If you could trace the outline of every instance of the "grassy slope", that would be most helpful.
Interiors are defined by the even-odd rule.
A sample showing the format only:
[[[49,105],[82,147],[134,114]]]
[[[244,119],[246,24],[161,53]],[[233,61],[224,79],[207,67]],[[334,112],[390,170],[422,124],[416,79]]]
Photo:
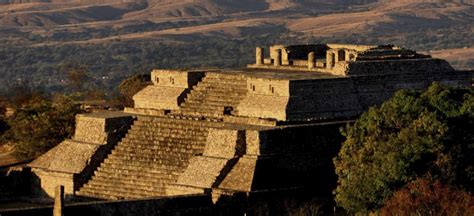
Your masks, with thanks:
[[[386,3],[373,3],[373,1],[335,1],[251,0],[234,1],[200,0],[185,0],[181,1],[167,0],[156,1],[149,0],[130,3],[88,4],[66,3],[38,3],[14,5],[0,5],[0,83],[13,79],[22,80],[34,78],[36,85],[52,87],[64,85],[63,77],[57,69],[58,64],[70,61],[77,61],[87,64],[94,72],[94,77],[107,77],[100,82],[105,83],[116,80],[135,72],[147,72],[151,67],[242,66],[252,59],[253,46],[271,43],[302,43],[325,42],[366,43],[393,43],[414,49],[435,54],[434,56],[448,59],[459,69],[472,69],[473,59],[466,56],[474,56],[472,32],[474,31],[474,11],[472,5],[459,3],[412,1],[383,1]]]

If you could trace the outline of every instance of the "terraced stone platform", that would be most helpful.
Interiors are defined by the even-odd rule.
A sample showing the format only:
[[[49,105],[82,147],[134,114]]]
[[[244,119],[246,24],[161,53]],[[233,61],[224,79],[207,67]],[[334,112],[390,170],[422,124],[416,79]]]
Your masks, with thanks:
[[[184,103],[180,104],[180,109],[173,112],[173,114],[182,115],[206,117],[222,118],[225,114],[230,115],[238,115],[238,111],[236,109],[240,102],[244,97],[247,92],[247,83],[244,77],[240,75],[225,75],[217,73],[210,73],[202,79],[203,80],[193,87],[191,91],[185,99]]]
[[[100,199],[129,199],[204,193],[211,193],[216,200],[222,195],[307,188],[330,191],[335,182],[332,164],[332,159],[342,139],[339,129],[372,106],[380,104],[400,89],[422,90],[435,81],[454,86],[472,86],[473,71],[455,71],[447,62],[391,45],[367,46],[328,44],[311,45],[288,46],[278,45],[270,47],[269,58],[264,58],[263,48],[256,48],[256,62],[242,69],[176,70],[153,70],[151,74],[152,85],[146,87],[134,96],[134,106],[112,114],[84,114],[76,119],[77,125],[75,136],[31,163],[34,173],[40,177],[42,190],[49,191],[57,185],[67,185],[67,194]],[[67,166],[68,160],[79,162],[73,166]],[[51,164],[51,158],[57,159]]]
[[[83,196],[110,199],[124,199],[166,195],[165,190],[166,185],[175,182],[180,173],[182,173],[188,164],[191,157],[203,153],[209,125],[204,122],[196,122],[185,120],[178,120],[169,118],[151,117],[145,117],[139,116],[134,122],[124,138],[116,146],[94,173],[91,179],[80,190],[77,194]]]

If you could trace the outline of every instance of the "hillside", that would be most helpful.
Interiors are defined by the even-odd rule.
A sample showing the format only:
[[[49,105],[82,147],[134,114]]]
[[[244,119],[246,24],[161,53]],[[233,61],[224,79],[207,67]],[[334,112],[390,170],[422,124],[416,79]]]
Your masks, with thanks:
[[[368,44],[377,43],[392,43],[448,59],[458,69],[473,69],[473,59],[465,56],[473,56],[474,9],[471,1],[439,1],[403,0],[399,1],[351,0],[213,0],[124,0],[0,0],[0,58],[0,84],[8,79],[27,80],[36,76],[34,86],[44,86],[48,89],[62,89],[63,77],[57,69],[58,65],[73,61],[86,64],[93,69],[96,83],[115,82],[128,75],[155,67],[191,67],[242,66],[252,59],[253,46],[274,43],[300,43],[333,42]],[[234,59],[223,56],[227,51],[231,56],[240,56]],[[175,51],[168,54],[165,48]],[[45,57],[44,50],[51,52]]]

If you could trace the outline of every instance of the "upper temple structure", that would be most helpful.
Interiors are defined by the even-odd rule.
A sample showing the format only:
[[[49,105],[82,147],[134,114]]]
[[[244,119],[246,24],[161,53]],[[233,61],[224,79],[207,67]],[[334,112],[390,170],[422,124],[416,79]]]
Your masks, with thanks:
[[[104,112],[81,114],[76,117],[76,131],[74,137],[65,141],[31,163],[32,171],[38,176],[40,189],[50,196],[57,185],[64,185],[69,195],[107,199],[123,199],[208,193],[217,201],[223,196],[231,196],[236,193],[255,194],[271,191],[329,191],[335,183],[332,159],[343,140],[339,132],[339,128],[352,121],[371,106],[378,105],[392,96],[395,91],[402,89],[424,90],[434,81],[453,86],[468,86],[472,84],[473,73],[468,71],[456,71],[445,61],[391,45],[368,46],[337,44],[315,44],[311,45],[272,45],[266,53],[264,48],[256,48],[255,62],[244,68],[232,69],[170,70],[156,69],[151,72],[152,83],[134,96],[134,107],[128,107],[122,112]]]

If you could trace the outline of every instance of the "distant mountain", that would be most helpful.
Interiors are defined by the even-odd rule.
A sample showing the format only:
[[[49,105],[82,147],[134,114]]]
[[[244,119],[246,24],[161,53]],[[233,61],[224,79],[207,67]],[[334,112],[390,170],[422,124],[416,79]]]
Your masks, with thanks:
[[[292,0],[0,0],[0,83],[13,77],[20,80],[31,75],[29,71],[35,71],[39,74],[56,73],[57,65],[70,60],[67,55],[81,56],[76,59],[91,64],[104,78],[118,74],[122,77],[135,71],[138,64],[144,70],[155,66],[166,67],[201,66],[241,66],[251,59],[252,45],[273,43],[306,43],[327,42],[350,43],[391,43],[449,59],[454,66],[460,69],[474,69],[474,3],[470,0],[449,1],[445,0]],[[163,52],[150,54],[144,44],[159,44],[175,51],[170,53]],[[65,53],[51,58],[37,55],[36,51],[46,49]],[[99,59],[90,57],[99,53],[92,51],[98,47],[107,48]],[[222,49],[227,49],[235,53],[236,58],[227,58]],[[47,81],[49,85],[56,85],[57,79],[49,77]],[[6,53],[12,53],[11,49],[19,49],[15,57],[11,57]],[[119,69],[110,69],[110,64],[120,64]],[[124,50],[135,53],[116,53]],[[40,78],[37,85],[45,83]],[[177,60],[173,55],[180,56]]]
[[[51,32],[60,31],[80,32],[111,27],[122,28],[126,26],[132,26],[146,22],[150,24],[159,25],[172,22],[174,25],[157,29],[149,28],[143,31],[133,31],[133,35],[121,34],[122,40],[131,37],[137,40],[137,33],[145,33],[144,37],[166,34],[194,34],[198,28],[200,33],[232,32],[232,36],[238,36],[237,32],[245,26],[258,30],[259,26],[283,26],[290,31],[303,35],[318,36],[329,36],[351,34],[374,34],[386,37],[399,37],[403,34],[409,34],[413,32],[436,31],[456,28],[456,31],[472,32],[474,20],[474,12],[472,4],[448,1],[389,1],[337,0],[239,0],[138,0],[134,1],[118,0],[33,0],[28,1],[12,0],[0,0],[3,3],[14,3],[0,5],[0,23],[3,28],[10,28],[19,29],[43,36],[42,32],[46,29]]]

